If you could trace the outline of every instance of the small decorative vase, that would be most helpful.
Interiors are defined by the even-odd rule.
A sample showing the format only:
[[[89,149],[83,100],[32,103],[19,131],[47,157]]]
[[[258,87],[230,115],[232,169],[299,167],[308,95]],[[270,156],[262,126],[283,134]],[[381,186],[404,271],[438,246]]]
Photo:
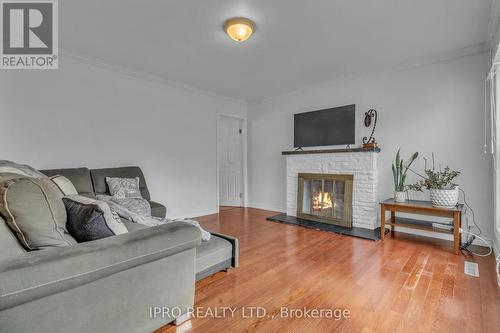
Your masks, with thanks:
[[[402,191],[395,191],[394,194],[394,201],[397,202],[406,202],[407,199],[406,192]]]
[[[452,189],[443,190],[437,189],[430,189],[430,198],[433,206],[438,207],[450,208],[456,206],[458,202],[459,196],[459,187],[457,186]]]

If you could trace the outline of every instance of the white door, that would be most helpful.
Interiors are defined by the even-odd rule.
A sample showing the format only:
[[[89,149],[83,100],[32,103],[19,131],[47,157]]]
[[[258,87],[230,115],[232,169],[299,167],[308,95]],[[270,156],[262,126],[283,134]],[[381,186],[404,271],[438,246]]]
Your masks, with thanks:
[[[242,206],[243,198],[243,119],[220,115],[218,120],[219,128],[218,134],[219,154],[219,204],[222,206]]]

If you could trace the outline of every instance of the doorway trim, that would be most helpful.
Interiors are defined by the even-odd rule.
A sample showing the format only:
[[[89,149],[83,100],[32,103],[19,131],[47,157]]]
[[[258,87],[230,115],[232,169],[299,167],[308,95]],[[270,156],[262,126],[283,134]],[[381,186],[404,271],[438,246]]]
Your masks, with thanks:
[[[242,180],[243,187],[242,192],[243,194],[242,207],[248,207],[248,202],[247,161],[247,118],[244,116],[229,114],[221,112],[218,112],[216,116],[217,117],[216,122],[217,131],[216,132],[216,196],[217,212],[220,212],[220,179],[219,175],[220,167],[219,163],[220,151],[219,139],[220,131],[220,121],[221,117],[228,117],[238,119],[242,121],[243,138],[242,139],[242,163],[243,167]]]

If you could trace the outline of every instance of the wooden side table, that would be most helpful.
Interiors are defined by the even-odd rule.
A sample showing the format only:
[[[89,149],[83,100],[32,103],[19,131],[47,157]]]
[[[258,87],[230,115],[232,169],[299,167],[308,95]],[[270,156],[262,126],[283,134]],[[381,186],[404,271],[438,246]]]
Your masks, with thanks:
[[[381,240],[384,240],[386,223],[391,226],[391,231],[394,231],[394,226],[444,233],[453,234],[454,244],[454,250],[455,254],[459,254],[460,248],[460,238],[461,216],[464,208],[462,203],[452,208],[446,208],[434,207],[430,201],[410,200],[402,203],[396,202],[392,199],[388,199],[380,202],[381,212]],[[396,212],[451,218],[453,219],[452,229],[435,227],[440,224],[450,226],[449,224],[400,217],[396,217]],[[390,218],[386,220],[386,211],[392,212]]]

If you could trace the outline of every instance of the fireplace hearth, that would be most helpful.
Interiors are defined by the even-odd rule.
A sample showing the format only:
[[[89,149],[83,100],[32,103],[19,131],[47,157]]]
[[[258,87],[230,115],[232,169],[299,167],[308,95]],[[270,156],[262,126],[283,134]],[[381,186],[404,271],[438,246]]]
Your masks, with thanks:
[[[346,227],[352,227],[352,205],[353,175],[339,174],[298,173],[297,204],[297,217],[304,219]]]

